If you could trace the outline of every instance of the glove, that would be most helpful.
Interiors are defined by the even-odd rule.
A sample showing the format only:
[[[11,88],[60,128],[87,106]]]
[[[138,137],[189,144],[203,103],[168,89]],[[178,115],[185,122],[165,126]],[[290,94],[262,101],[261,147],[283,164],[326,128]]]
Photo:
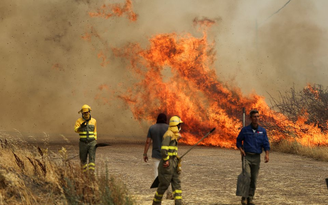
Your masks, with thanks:
[[[178,162],[177,169],[178,174],[180,174],[182,169],[181,166],[181,158],[177,157],[178,158]]]
[[[85,121],[79,126],[82,128],[86,127],[87,122]]]
[[[166,168],[170,166],[168,165],[170,165],[168,160],[163,162],[163,167]]]

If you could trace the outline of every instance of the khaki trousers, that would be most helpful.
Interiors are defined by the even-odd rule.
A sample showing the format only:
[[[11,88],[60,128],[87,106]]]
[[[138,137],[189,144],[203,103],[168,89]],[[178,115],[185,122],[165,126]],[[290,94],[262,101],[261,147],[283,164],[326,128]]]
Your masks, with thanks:
[[[260,158],[260,154],[258,154],[246,153],[246,163],[245,170],[247,175],[251,177],[251,179],[249,191],[249,198],[252,200],[255,194],[256,187],[258,174],[259,172],[261,159]]]

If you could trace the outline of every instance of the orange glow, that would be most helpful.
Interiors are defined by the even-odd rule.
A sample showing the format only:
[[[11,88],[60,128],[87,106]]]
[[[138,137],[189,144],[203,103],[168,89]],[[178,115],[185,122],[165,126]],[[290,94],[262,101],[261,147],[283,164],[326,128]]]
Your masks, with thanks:
[[[304,89],[304,91],[310,93],[317,99],[319,99],[319,91],[314,87],[312,87],[309,83]]]
[[[94,27],[90,26],[90,31],[86,32],[85,33],[85,34],[81,36],[82,39],[90,43],[91,43],[92,49],[95,50],[99,50],[97,54],[98,59],[100,59],[103,61],[99,64],[103,67],[107,66],[108,65],[110,61],[108,59],[108,54],[110,50],[106,41],[102,38],[100,36]],[[103,49],[99,49],[97,45],[99,43],[103,45],[104,48]],[[93,42],[92,40],[96,38],[97,42]]]
[[[91,39],[91,35],[88,33],[86,33],[82,36],[81,37],[82,39],[86,41],[89,41],[90,43]]]
[[[215,132],[201,144],[231,148],[235,148],[235,141],[240,129],[242,125],[240,112],[244,106],[249,111],[252,109],[258,109],[262,116],[264,122],[270,118],[273,129],[267,129],[271,142],[285,139],[295,139],[300,143],[307,146],[320,145],[328,145],[327,137],[317,126],[305,124],[307,117],[300,117],[295,124],[289,120],[285,116],[270,109],[266,103],[264,97],[253,94],[249,96],[244,96],[238,88],[228,89],[223,83],[219,81],[215,71],[211,68],[214,57],[213,49],[213,45],[207,43],[206,34],[201,38],[195,38],[189,34],[179,35],[173,33],[171,34],[160,34],[155,36],[150,39],[150,46],[144,50],[136,44],[127,47],[123,49],[116,49],[115,52],[118,57],[125,57],[131,60],[131,71],[142,80],[133,86],[133,91],[128,92],[119,96],[129,105],[134,117],[138,120],[144,120],[153,121],[155,113],[165,112],[169,115],[179,115],[185,123],[183,127],[183,142],[187,144],[193,144],[197,142],[201,136],[214,127],[217,128]],[[169,68],[172,75],[170,79],[164,82],[162,73],[165,68]]]
[[[57,63],[53,65],[52,68],[53,69],[57,71],[64,71],[63,67],[61,67],[63,66]]]
[[[188,144],[194,144],[207,132],[216,126],[216,130],[200,144],[230,148],[235,148],[236,138],[242,126],[241,117],[241,111],[244,106],[249,114],[250,109],[258,109],[262,118],[262,122],[267,128],[268,134],[271,142],[278,142],[283,139],[295,140],[303,145],[309,146],[328,145],[328,134],[321,131],[317,126],[305,123],[307,119],[307,114],[301,117],[294,123],[285,116],[270,109],[263,97],[254,93],[248,96],[244,96],[239,88],[228,88],[216,73],[213,65],[215,58],[214,43],[209,43],[207,39],[207,28],[216,22],[206,19],[200,20],[196,19],[193,24],[202,30],[203,37],[197,38],[188,33],[180,34],[174,33],[158,34],[150,38],[148,48],[143,48],[137,43],[131,43],[124,47],[111,49],[116,57],[127,59],[130,63],[128,68],[138,82],[124,93],[118,95],[129,107],[136,120],[153,122],[157,114],[164,112],[169,116],[178,115],[185,123],[182,127],[182,142]],[[122,10],[112,6],[104,6],[96,13],[90,13],[90,16],[99,16],[107,18],[114,14],[119,16],[128,11],[134,13],[130,10],[132,2],[128,1]],[[106,98],[98,94],[95,99],[101,99],[107,104]],[[91,31],[92,36],[101,39],[99,35]],[[99,90],[109,89],[104,85],[100,85]],[[112,10],[110,14],[106,14],[106,10]],[[102,53],[101,58],[107,58]],[[86,35],[87,40],[92,38]]]
[[[132,21],[136,21],[137,19],[137,15],[133,12],[132,8],[132,4],[131,0],[126,0],[125,4],[122,6],[118,4],[110,4],[101,6],[101,8],[96,10],[98,11],[96,12],[89,12],[90,17],[99,17],[107,19],[113,16],[121,17],[124,14],[126,14],[129,20]]]
[[[102,52],[104,51],[100,51],[98,54],[98,58],[101,59],[102,59],[102,63],[100,64],[103,68],[104,67],[108,64],[109,64],[109,62],[106,57],[106,55]]]

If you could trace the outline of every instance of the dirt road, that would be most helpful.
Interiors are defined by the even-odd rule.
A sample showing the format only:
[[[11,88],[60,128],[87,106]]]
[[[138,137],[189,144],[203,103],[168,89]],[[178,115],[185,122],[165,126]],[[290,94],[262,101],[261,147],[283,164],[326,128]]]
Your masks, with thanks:
[[[311,159],[293,155],[274,152],[270,154],[270,163],[264,163],[263,156],[260,156],[262,160],[255,200],[256,204],[268,204],[272,205],[281,204],[328,204],[328,190],[325,183],[325,178],[328,178],[328,163],[316,161]],[[240,204],[240,197],[235,196],[236,182],[238,174],[241,172],[240,161],[240,153],[236,150],[231,150],[212,147],[197,147],[184,157],[182,166],[183,170],[181,176],[183,195],[183,200],[185,204],[207,205]],[[105,148],[99,148],[97,151],[97,166],[103,166],[107,162],[111,174],[121,176],[125,181],[131,193],[140,205],[151,204],[156,189],[149,189],[153,179],[153,164],[151,160],[147,163],[142,161],[143,145],[120,144],[115,145]],[[190,146],[179,146],[179,154],[183,154]],[[164,200],[163,205],[174,204],[174,201],[168,200]]]

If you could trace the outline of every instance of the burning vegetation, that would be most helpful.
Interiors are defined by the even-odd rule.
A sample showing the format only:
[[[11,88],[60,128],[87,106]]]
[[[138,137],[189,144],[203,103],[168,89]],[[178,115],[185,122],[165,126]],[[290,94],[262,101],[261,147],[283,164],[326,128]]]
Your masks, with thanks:
[[[192,144],[197,141],[196,136],[200,136],[212,127],[219,127],[218,131],[210,138],[204,141],[203,145],[210,145],[231,148],[235,147],[235,139],[241,126],[241,110],[244,106],[248,110],[257,109],[261,112],[263,126],[270,128],[269,133],[271,137],[271,142],[278,142],[285,139],[290,140],[295,140],[303,145],[308,146],[328,145],[327,134],[322,128],[326,126],[326,120],[317,115],[328,106],[316,106],[316,101],[320,104],[325,104],[323,92],[315,87],[308,86],[303,92],[304,99],[297,101],[303,105],[293,104],[297,108],[291,113],[287,113],[287,103],[281,113],[273,111],[266,103],[264,98],[255,94],[245,97],[238,88],[230,88],[219,81],[215,71],[211,68],[214,58],[213,46],[207,43],[206,32],[202,38],[196,38],[188,34],[183,35],[171,34],[160,34],[150,39],[150,48],[143,49],[137,44],[130,44],[126,48],[115,50],[116,56],[129,58],[131,64],[130,68],[141,80],[128,93],[120,96],[130,107],[136,119],[140,120],[144,119],[151,120],[154,114],[163,110],[170,115],[176,114],[183,117],[186,123],[183,143]],[[171,78],[165,81],[161,71],[170,68],[172,74]],[[321,107],[314,112],[315,107]],[[283,108],[283,104],[277,107]],[[311,111],[311,115],[305,114]]]
[[[201,144],[206,145],[229,148],[235,148],[235,140],[242,125],[241,119],[243,107],[248,113],[252,108],[260,111],[263,126],[267,128],[271,143],[278,144],[282,141],[296,142],[303,146],[328,146],[327,119],[320,117],[322,110],[327,111],[326,94],[316,86],[307,86],[300,95],[295,95],[295,91],[291,91],[290,96],[282,97],[280,102],[273,100],[280,113],[270,108],[263,97],[254,93],[248,96],[243,95],[240,89],[236,87],[232,87],[221,81],[214,68],[215,55],[214,42],[209,42],[207,36],[208,28],[215,24],[215,21],[205,18],[201,19],[195,18],[193,22],[194,26],[202,33],[202,37],[196,37],[189,33],[165,33],[155,35],[149,38],[149,45],[145,49],[138,43],[128,43],[125,47],[111,49],[115,56],[128,60],[128,68],[135,78],[137,82],[125,92],[117,95],[121,99],[128,105],[135,118],[140,121],[152,121],[155,113],[165,112],[168,116],[177,115],[181,117],[185,123],[182,131],[184,137],[182,141],[187,144],[193,144],[198,141],[200,136],[208,131],[213,127],[217,127],[216,133]],[[115,14],[119,5],[104,5],[97,13],[89,13],[91,17],[109,18]],[[121,16],[125,11],[130,21],[137,19],[132,16],[137,16],[132,10],[131,2],[127,0],[116,16]],[[104,42],[103,37],[92,28],[82,37],[92,44],[94,39]],[[110,45],[104,43],[104,49],[108,54]],[[316,102],[320,102],[320,109],[316,106]],[[110,15],[105,13],[110,8]],[[95,99],[99,99],[98,93]],[[107,100],[102,96],[102,100]],[[318,112],[312,110],[316,108]]]
[[[280,98],[276,99],[272,97],[274,108],[276,108],[282,113],[295,123],[296,123],[299,118],[302,117],[306,119],[305,124],[311,124],[320,128],[322,132],[328,132],[328,89],[323,87],[322,85],[311,85],[309,84],[301,90],[297,91],[293,86],[290,90],[285,92],[284,94],[280,93]]]

